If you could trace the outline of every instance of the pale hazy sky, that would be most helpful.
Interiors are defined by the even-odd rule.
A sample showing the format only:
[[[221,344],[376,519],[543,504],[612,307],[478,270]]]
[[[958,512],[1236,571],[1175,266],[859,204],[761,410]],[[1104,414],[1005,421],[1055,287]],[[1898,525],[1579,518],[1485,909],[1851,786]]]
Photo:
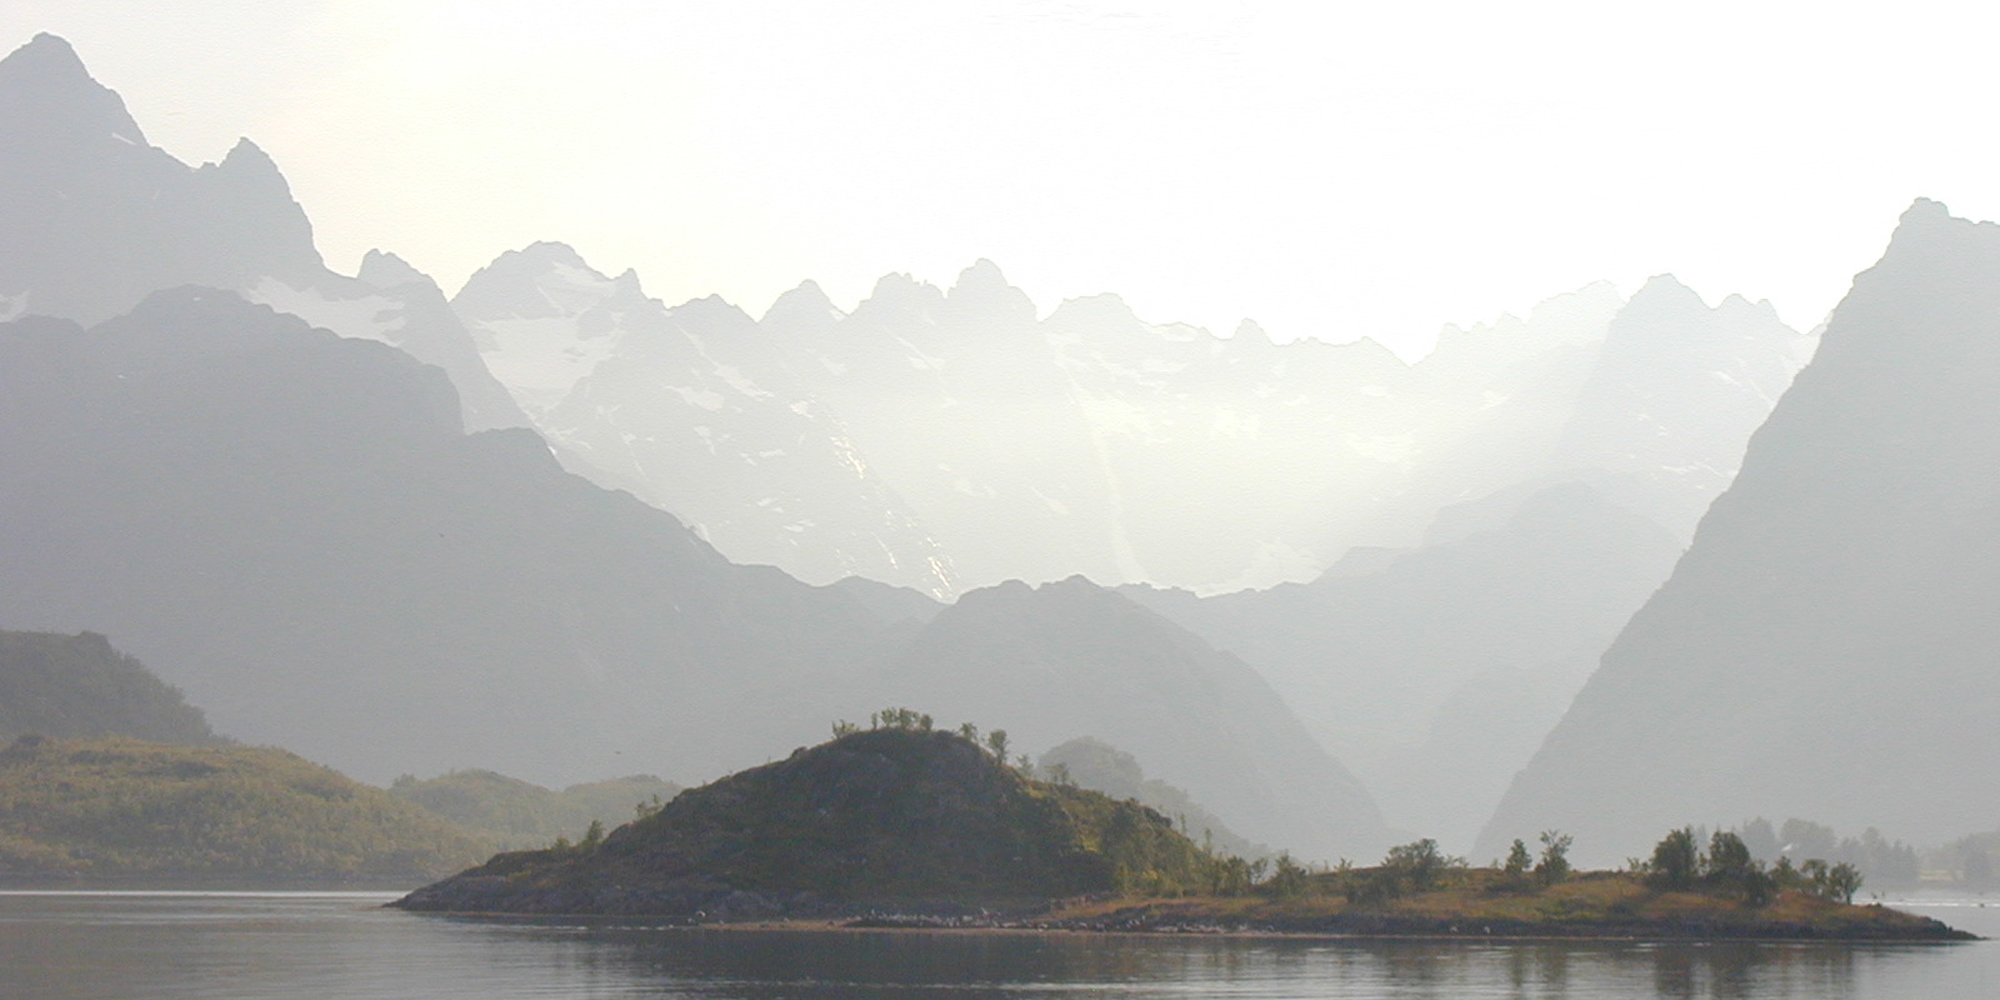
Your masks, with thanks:
[[[367,248],[394,250],[451,290],[498,253],[542,238],[572,243],[601,271],[637,268],[650,293],[672,302],[716,292],[759,315],[777,294],[810,276],[848,307],[891,270],[944,284],[975,257],[990,257],[1046,311],[1066,297],[1116,290],[1146,319],[1192,321],[1225,333],[1248,315],[1278,339],[1374,337],[1409,355],[1426,348],[1442,323],[1474,324],[1603,277],[1629,292],[1650,273],[1673,272],[1713,300],[1732,291],[1770,300],[1796,326],[1815,324],[1880,251],[1899,212],[1921,194],[1977,219],[2000,216],[2000,146],[1991,69],[2000,16],[1979,4],[1619,3],[1099,3],[864,0],[824,3],[465,0],[10,0],[0,7],[0,46],[10,51],[43,29],[69,38],[100,81],[119,91],[152,141],[190,163],[219,159],[240,134],[268,149],[289,178],[331,266],[350,274]]]

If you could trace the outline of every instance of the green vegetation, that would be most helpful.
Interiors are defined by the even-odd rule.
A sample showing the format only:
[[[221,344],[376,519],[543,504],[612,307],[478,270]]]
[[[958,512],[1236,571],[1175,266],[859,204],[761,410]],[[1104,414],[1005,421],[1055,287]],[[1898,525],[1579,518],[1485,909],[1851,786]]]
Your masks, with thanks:
[[[1199,841],[1209,852],[1256,858],[1275,855],[1269,847],[1242,838],[1180,788],[1160,780],[1147,778],[1135,757],[1094,738],[1081,737],[1052,748],[1040,757],[1035,774],[1058,784],[1072,784],[1120,799],[1132,799],[1174,820],[1180,831]],[[1004,754],[1004,731],[995,731],[1003,737],[1000,752]]]
[[[581,835],[591,823],[618,825],[659,807],[679,793],[681,787],[651,774],[569,786],[559,792],[487,770],[458,770],[425,781],[406,775],[391,784],[389,794],[425,809],[484,839],[492,850],[515,850],[548,844],[556,838]]]
[[[1031,901],[1089,893],[1171,896],[1213,891],[1227,880],[1227,866],[1179,833],[1168,819],[1142,806],[1078,788],[1035,781],[959,732],[935,730],[921,714],[877,713],[874,729],[855,731],[781,761],[684,792],[659,811],[618,829],[591,848],[583,844],[506,855],[405,900],[413,908],[545,911],[578,907],[591,911],[703,912],[733,893],[819,905],[924,900],[978,904]]]
[[[119,737],[85,741],[23,737],[0,751],[0,875],[137,876],[222,875],[291,880],[367,879],[400,880],[430,877],[466,864],[482,853],[477,841],[416,807],[284,751],[269,748],[168,746]]]
[[[1532,865],[1528,845],[1516,839],[1504,866],[1471,869],[1462,858],[1444,856],[1428,838],[1391,848],[1377,868],[1358,868],[1345,863],[1330,872],[1279,871],[1241,892],[1181,900],[1102,898],[1063,904],[1036,919],[1036,925],[1085,929],[1172,930],[1228,929],[1370,935],[1551,936],[1667,938],[1830,938],[1868,940],[1947,940],[1967,937],[1935,921],[1874,906],[1851,905],[1860,878],[1851,865],[1811,861],[1794,872],[1787,863],[1767,872],[1751,856],[1736,833],[1715,833],[1705,854],[1697,848],[1693,829],[1671,831],[1656,848],[1655,857],[1624,872],[1572,872],[1566,859],[1572,838],[1555,830],[1542,833],[1542,857]]]
[[[431,911],[643,915],[699,922],[829,917],[903,926],[1022,926],[1110,930],[1249,930],[1351,934],[1390,934],[1943,939],[1958,934],[1940,923],[1875,907],[1857,907],[1819,888],[1830,877],[1801,872],[1805,892],[1780,879],[1767,894],[1748,891],[1748,872],[1770,880],[1734,834],[1718,835],[1687,868],[1695,882],[1681,886],[1637,863],[1631,872],[1572,872],[1568,859],[1573,838],[1557,830],[1542,833],[1539,858],[1517,840],[1504,867],[1474,869],[1427,838],[1395,847],[1373,868],[1310,869],[1284,853],[1268,860],[1216,855],[1189,840],[1152,809],[1063,783],[1035,781],[974,727],[941,730],[919,712],[875,712],[869,729],[837,724],[833,741],[683,793],[659,810],[609,833],[594,825],[580,842],[503,855],[398,901],[405,908]],[[1661,847],[1661,858],[1678,858],[1693,832],[1676,830]]]
[[[1736,939],[1954,940],[1967,937],[1938,922],[1877,906],[1857,906],[1796,891],[1780,891],[1762,905],[1705,889],[1667,890],[1648,885],[1643,877],[1628,872],[1582,871],[1556,884],[1525,889],[1498,868],[1448,869],[1429,890],[1381,895],[1374,890],[1385,878],[1387,867],[1311,874],[1303,892],[1167,900],[1100,898],[1064,903],[1032,920],[1035,926],[1081,929],[1154,931],[1233,930],[1392,936],[1695,938]]]
[[[1755,859],[1741,835],[1733,831],[1719,830],[1712,834],[1706,854],[1697,849],[1698,836],[1692,827],[1670,831],[1655,847],[1651,861],[1632,866],[1650,887],[1684,891],[1699,888],[1734,895],[1758,906],[1768,902],[1782,889],[1804,892],[1823,899],[1849,903],[1864,881],[1859,869],[1852,864],[1813,858],[1794,868],[1790,858],[1781,856],[1778,864],[1768,869]]]
[[[47,633],[0,631],[0,741],[31,734],[64,738],[126,736],[166,743],[208,745],[220,743],[199,710],[186,704],[180,692],[165,683],[135,659],[117,652],[103,635],[87,632],[72,636]]]

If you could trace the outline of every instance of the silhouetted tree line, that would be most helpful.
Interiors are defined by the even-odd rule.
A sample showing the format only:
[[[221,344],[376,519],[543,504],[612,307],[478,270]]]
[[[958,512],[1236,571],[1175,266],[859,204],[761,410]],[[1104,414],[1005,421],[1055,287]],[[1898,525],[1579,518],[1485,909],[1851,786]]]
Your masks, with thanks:
[[[1734,831],[1718,830],[1709,837],[1707,851],[1700,850],[1700,838],[1693,827],[1671,830],[1655,847],[1650,859],[1632,864],[1654,888],[1683,891],[1701,889],[1733,893],[1758,906],[1768,902],[1781,890],[1797,890],[1837,902],[1849,903],[1864,881],[1861,871],[1851,863],[1812,858],[1796,866],[1787,855],[1768,868],[1755,858],[1743,837]]]

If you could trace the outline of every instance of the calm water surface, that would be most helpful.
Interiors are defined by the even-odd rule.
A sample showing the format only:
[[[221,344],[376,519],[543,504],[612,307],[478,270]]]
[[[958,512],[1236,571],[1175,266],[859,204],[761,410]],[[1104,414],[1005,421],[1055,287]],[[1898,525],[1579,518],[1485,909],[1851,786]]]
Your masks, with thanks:
[[[1504,998],[1756,998],[1760,1000],[1978,1000],[2000,997],[2000,941],[1943,946],[1374,942],[1003,934],[803,933],[504,923],[413,915],[379,908],[393,893],[32,893],[0,892],[0,996],[12,1000],[167,1000],[451,998],[696,998],[720,1000],[846,1000],[850,998],[1342,998],[1401,1000]],[[1939,897],[1891,903],[1984,935],[2000,937],[2000,899]]]

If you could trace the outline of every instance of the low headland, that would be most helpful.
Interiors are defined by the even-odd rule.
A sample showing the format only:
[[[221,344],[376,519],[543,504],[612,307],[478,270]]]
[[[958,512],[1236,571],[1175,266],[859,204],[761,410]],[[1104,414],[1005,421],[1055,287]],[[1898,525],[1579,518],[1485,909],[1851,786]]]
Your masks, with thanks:
[[[868,928],[974,928],[1118,932],[1561,938],[1947,941],[1972,938],[1935,920],[1872,905],[1854,905],[1852,873],[1819,867],[1765,869],[1737,853],[1733,835],[1720,834],[1704,855],[1688,831],[1672,831],[1652,860],[1618,872],[1571,872],[1566,836],[1545,834],[1539,861],[1519,843],[1501,868],[1472,868],[1425,840],[1397,847],[1376,867],[1311,871],[1282,855],[1269,863],[1219,855],[1186,838],[1167,817],[1130,801],[1029,777],[973,732],[933,731],[927,717],[893,709],[868,730],[842,729],[834,740],[689,791],[606,835],[597,827],[579,843],[502,854],[390,904],[416,912],[645,919],[661,924]]]

